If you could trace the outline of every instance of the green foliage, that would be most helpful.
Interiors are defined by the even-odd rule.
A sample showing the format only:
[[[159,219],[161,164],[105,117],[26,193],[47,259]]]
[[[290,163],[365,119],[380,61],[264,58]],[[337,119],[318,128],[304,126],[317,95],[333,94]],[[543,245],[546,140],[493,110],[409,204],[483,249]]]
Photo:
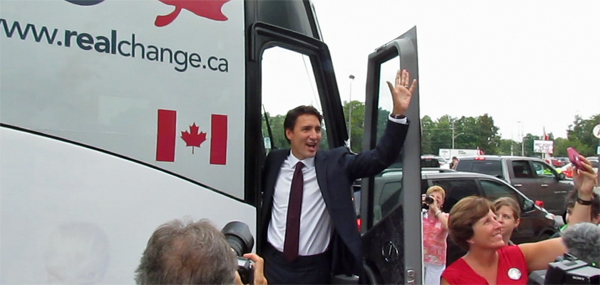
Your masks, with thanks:
[[[597,138],[593,135],[592,131],[595,125],[600,124],[600,114],[595,115],[586,120],[577,115],[572,125],[569,125],[567,132],[567,138],[571,146],[577,149],[579,153],[585,156],[589,156],[596,155],[596,150],[599,142]]]
[[[365,107],[363,103],[359,101],[353,101],[349,102],[345,102],[343,107],[345,119],[346,124],[351,133],[349,133],[351,150],[354,152],[360,152],[362,148],[364,129],[364,121]],[[351,113],[351,119],[349,122],[348,117]]]
[[[270,117],[268,111],[266,114],[269,118],[269,123],[271,130],[272,135],[271,142],[272,148],[288,148],[290,145],[285,136],[284,127],[283,128],[284,123],[285,115],[277,115],[274,117]],[[269,137],[269,132],[268,132],[264,114],[263,113],[262,122],[262,131],[263,137]]]
[[[421,120],[421,149],[423,154],[438,154],[440,148],[452,148],[453,139],[454,137],[454,149],[475,149],[479,147],[487,154],[510,155],[519,155],[523,152],[525,156],[541,156],[533,151],[533,144],[535,140],[541,140],[541,137],[528,134],[524,136],[523,143],[511,140],[503,139],[498,135],[499,128],[495,126],[493,118],[486,113],[482,116],[457,118],[445,115],[436,120],[425,114]],[[587,119],[577,116],[567,130],[568,138],[554,138],[553,133],[549,134],[550,140],[554,141],[554,157],[567,156],[566,147],[574,147],[582,154],[586,156],[596,155],[596,149],[599,143],[598,139],[593,136],[592,131],[593,127],[600,122],[600,113]],[[363,143],[365,106],[362,102],[356,101],[344,102],[345,122],[348,127],[348,115],[351,108],[351,149],[355,152],[361,152]],[[284,148],[289,147],[283,128],[284,115],[278,115],[269,119],[273,135],[273,144],[278,148]],[[389,111],[378,108],[377,140],[381,137],[388,121]],[[324,131],[321,147],[327,148],[327,138]],[[263,117],[263,136],[268,136],[266,125]]]

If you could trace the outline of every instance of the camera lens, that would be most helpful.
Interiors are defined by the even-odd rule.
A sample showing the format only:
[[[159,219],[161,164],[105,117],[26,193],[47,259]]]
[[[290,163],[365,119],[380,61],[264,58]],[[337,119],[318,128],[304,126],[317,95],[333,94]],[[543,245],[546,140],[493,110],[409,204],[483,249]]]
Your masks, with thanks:
[[[220,231],[224,234],[227,241],[231,247],[236,253],[237,256],[243,256],[243,254],[251,252],[254,245],[254,239],[247,225],[241,222],[235,221],[229,223]]]
[[[425,203],[430,204],[431,204],[435,201],[434,200],[432,196],[429,196],[425,197]]]

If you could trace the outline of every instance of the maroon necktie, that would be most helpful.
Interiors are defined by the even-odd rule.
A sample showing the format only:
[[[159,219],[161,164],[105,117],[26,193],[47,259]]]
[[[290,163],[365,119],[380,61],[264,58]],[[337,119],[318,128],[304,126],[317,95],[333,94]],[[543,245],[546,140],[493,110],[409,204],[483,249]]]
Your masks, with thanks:
[[[304,165],[302,162],[298,162],[295,169],[292,180],[288,207],[286,229],[284,245],[284,256],[286,260],[291,261],[295,260],[298,256],[299,240],[300,220],[302,204],[303,190],[303,176],[302,169]]]

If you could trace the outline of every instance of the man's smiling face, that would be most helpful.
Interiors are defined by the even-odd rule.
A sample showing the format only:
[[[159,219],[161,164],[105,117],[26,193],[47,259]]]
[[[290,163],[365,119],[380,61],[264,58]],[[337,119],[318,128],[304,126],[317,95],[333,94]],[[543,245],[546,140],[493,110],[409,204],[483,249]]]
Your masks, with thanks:
[[[322,137],[320,121],[317,116],[310,114],[299,115],[293,129],[286,129],[285,134],[291,144],[291,149],[294,156],[301,160],[315,156]]]

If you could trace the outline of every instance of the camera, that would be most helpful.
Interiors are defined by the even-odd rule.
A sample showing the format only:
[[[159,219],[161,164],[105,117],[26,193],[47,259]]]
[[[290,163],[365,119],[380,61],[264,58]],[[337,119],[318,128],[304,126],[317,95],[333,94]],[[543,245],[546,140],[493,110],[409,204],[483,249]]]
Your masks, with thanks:
[[[243,253],[250,253],[254,245],[254,239],[247,225],[238,221],[233,221],[224,226],[221,231],[224,235],[229,245],[236,254],[237,258],[238,272],[241,278],[242,284],[253,284],[254,278],[254,262],[251,260],[243,257]]]
[[[545,275],[544,284],[600,284],[600,268],[595,267],[585,262],[570,254],[566,253],[564,257],[560,257],[554,262],[550,263]]]
[[[426,197],[425,198],[425,203],[427,203],[429,205],[433,203],[434,201],[433,195],[432,197],[431,195]]]
[[[424,200],[424,203],[422,203],[422,209],[428,210],[429,209],[429,205],[433,203],[434,201],[434,200],[433,196],[429,195],[431,196],[426,196]]]

